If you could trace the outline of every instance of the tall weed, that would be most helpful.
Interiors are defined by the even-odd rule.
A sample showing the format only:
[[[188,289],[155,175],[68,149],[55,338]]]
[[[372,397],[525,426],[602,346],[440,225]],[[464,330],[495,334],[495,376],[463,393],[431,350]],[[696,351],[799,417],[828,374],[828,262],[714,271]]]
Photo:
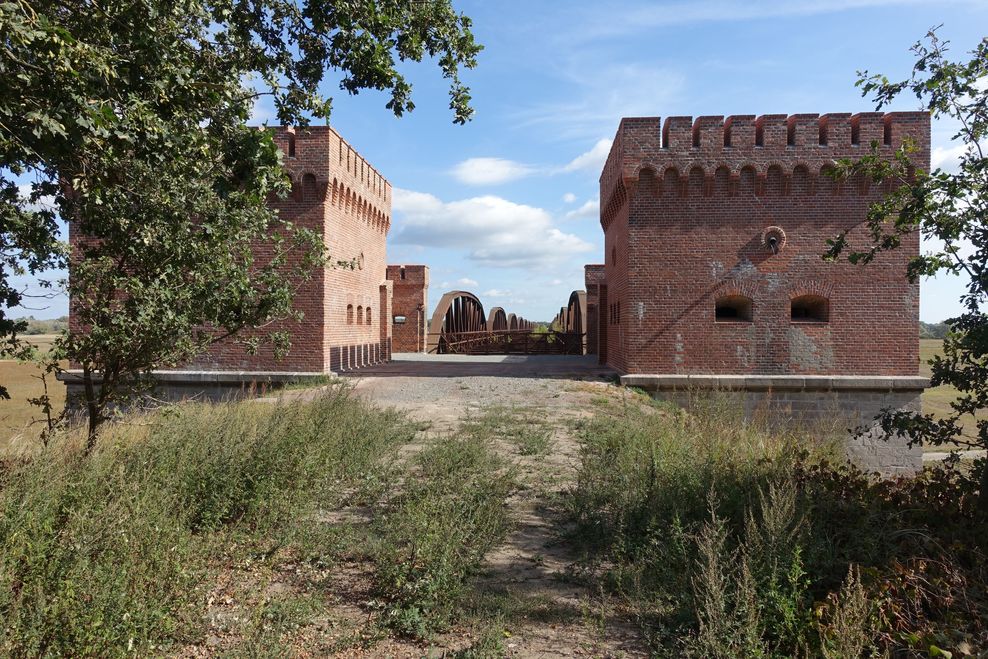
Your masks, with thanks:
[[[311,403],[240,403],[178,406],[109,427],[94,455],[82,457],[77,437],[63,437],[59,445],[38,457],[7,469],[0,481],[0,655],[111,656],[151,653],[166,645],[190,641],[201,636],[209,560],[230,531],[260,542],[273,537],[279,526],[304,518],[312,507],[380,488],[382,464],[414,431],[397,416],[371,409],[350,397],[347,390],[337,387]]]
[[[477,572],[485,555],[505,538],[510,524],[505,501],[513,487],[512,473],[482,437],[469,434],[457,439],[442,439],[418,455],[401,491],[375,525],[379,544],[374,551],[375,577],[378,592],[386,603],[385,622],[401,633],[421,637],[442,629],[450,622],[465,593],[468,578]]]

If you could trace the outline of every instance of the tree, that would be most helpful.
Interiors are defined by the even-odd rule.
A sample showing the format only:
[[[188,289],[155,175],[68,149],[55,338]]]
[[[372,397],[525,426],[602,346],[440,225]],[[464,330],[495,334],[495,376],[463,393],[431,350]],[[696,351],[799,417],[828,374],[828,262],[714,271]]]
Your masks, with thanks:
[[[0,0],[0,145],[0,247],[3,251],[0,292],[9,308],[21,301],[8,276],[16,268],[35,273],[72,261],[68,287],[77,323],[57,342],[55,356],[72,360],[82,368],[91,445],[114,403],[148,371],[184,362],[216,341],[288,316],[295,283],[325,258],[317,237],[285,221],[267,206],[269,196],[286,194],[288,185],[271,133],[245,126],[256,98],[270,95],[282,124],[305,125],[310,118],[329,119],[332,100],[319,92],[328,72],[338,75],[343,91],[383,90],[391,94],[386,106],[397,116],[413,109],[410,84],[397,69],[399,62],[433,57],[450,84],[450,105],[456,123],[471,117],[469,90],[458,80],[460,67],[474,67],[480,47],[473,41],[469,19],[454,12],[449,0],[380,0],[373,2],[266,0],[98,0],[40,1]],[[57,216],[66,219],[82,239],[72,257],[57,239]],[[21,326],[0,315],[0,335],[10,351],[16,349]],[[273,241],[274,258],[256,262],[250,245],[261,238]],[[274,332],[264,338],[281,350],[288,349],[288,337]],[[299,252],[301,269],[285,272],[291,252]],[[20,188],[30,180],[28,196]]]
[[[879,110],[903,94],[913,93],[935,118],[949,120],[958,126],[954,139],[964,146],[957,170],[914,171],[909,161],[910,144],[904,145],[891,162],[881,159],[874,144],[872,154],[856,162],[843,161],[838,168],[838,176],[865,175],[876,181],[896,181],[895,191],[870,209],[867,221],[873,243],[865,251],[850,251],[844,234],[831,241],[827,258],[837,258],[844,254],[853,263],[868,263],[880,252],[898,248],[903,235],[918,231],[940,248],[912,259],[907,274],[911,280],[944,272],[966,279],[966,291],[961,297],[964,313],[947,321],[951,329],[944,342],[944,355],[932,358],[932,386],[953,385],[960,393],[948,418],[893,410],[886,411],[880,419],[885,433],[906,435],[911,441],[936,445],[953,444],[973,448],[988,448],[988,419],[978,419],[974,436],[962,434],[962,422],[988,407],[988,315],[983,311],[988,298],[988,162],[984,143],[988,134],[988,38],[982,40],[966,62],[948,60],[948,43],[939,38],[934,27],[913,49],[916,59],[910,78],[892,83],[886,77],[862,72],[858,83],[865,96],[872,95]],[[988,459],[976,462],[975,471],[982,502],[988,502]]]

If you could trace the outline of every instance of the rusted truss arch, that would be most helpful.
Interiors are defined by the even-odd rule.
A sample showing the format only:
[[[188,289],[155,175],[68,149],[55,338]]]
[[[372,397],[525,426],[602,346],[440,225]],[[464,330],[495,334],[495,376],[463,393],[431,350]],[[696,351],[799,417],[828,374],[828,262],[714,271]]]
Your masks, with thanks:
[[[508,330],[515,330],[519,329],[518,324],[518,320],[517,316],[514,313],[508,314]]]
[[[491,332],[499,332],[509,329],[508,318],[503,308],[499,307],[494,307],[489,314],[487,325],[487,330]]]
[[[585,291],[580,290],[571,292],[565,313],[564,322],[564,327],[567,332],[581,333],[586,333],[587,299]]]
[[[442,336],[470,332],[487,332],[487,320],[482,303],[474,294],[466,291],[451,291],[444,294],[440,300],[432,316],[429,327],[428,340],[428,352],[435,352]]]

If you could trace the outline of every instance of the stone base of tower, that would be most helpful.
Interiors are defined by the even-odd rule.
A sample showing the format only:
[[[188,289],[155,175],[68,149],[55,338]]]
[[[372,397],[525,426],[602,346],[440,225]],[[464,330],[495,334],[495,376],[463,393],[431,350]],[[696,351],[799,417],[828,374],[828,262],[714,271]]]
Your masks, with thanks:
[[[921,377],[854,376],[636,375],[621,375],[621,385],[638,387],[657,397],[689,408],[697,397],[709,397],[713,392],[735,397],[748,418],[764,418],[771,423],[797,423],[811,426],[825,422],[832,427],[834,423],[842,423],[851,431],[846,447],[848,459],[862,470],[892,476],[915,474],[922,469],[922,449],[918,446],[910,448],[906,439],[899,437],[887,437],[873,421],[886,408],[920,411],[921,395],[930,382]]]
[[[231,371],[186,371],[154,371],[149,376],[152,382],[150,389],[144,395],[149,400],[164,402],[174,402],[186,400],[223,401],[259,396],[295,384],[316,384],[335,374],[331,373],[313,372]],[[66,386],[66,394],[70,406],[77,405],[83,394],[82,371],[70,370],[60,374],[59,378]],[[97,376],[95,385],[100,381]]]

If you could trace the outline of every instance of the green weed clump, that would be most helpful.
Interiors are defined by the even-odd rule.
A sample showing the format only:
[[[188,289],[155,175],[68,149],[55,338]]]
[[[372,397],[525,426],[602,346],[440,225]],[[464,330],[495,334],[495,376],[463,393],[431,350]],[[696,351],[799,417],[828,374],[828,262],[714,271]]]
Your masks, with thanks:
[[[632,405],[597,416],[582,429],[583,453],[576,486],[566,500],[574,527],[569,537],[583,550],[588,575],[605,579],[612,590],[628,599],[655,653],[702,657],[862,656],[909,651],[927,654],[948,648],[988,648],[988,605],[983,594],[988,583],[983,545],[988,529],[983,512],[976,510],[963,473],[949,465],[913,479],[879,482],[844,465],[833,443],[814,441],[809,433],[765,428],[747,421],[727,397],[704,400],[689,412],[650,405]]]
[[[493,405],[484,409],[482,414],[465,422],[462,427],[465,432],[505,441],[515,446],[518,453],[524,456],[543,456],[549,453],[552,446],[553,430],[552,425],[546,420],[545,411],[534,407]]]
[[[400,633],[416,637],[425,637],[444,628],[454,620],[457,609],[467,591],[467,580],[478,571],[485,555],[504,540],[509,528],[509,518],[505,501],[513,487],[513,476],[510,470],[491,448],[488,440],[473,433],[459,438],[442,439],[417,455],[400,492],[375,524],[377,546],[373,553],[377,591],[385,603],[385,622]]]
[[[276,536],[280,527],[305,517],[313,507],[367,490],[379,490],[384,460],[414,432],[393,414],[373,410],[352,399],[344,388],[334,388],[312,403],[243,403],[180,406],[108,427],[95,454],[84,458],[79,437],[69,435],[38,457],[5,467],[0,476],[0,654],[19,656],[99,656],[144,655],[201,638],[211,557],[222,551],[223,540],[236,533],[259,543]]]

